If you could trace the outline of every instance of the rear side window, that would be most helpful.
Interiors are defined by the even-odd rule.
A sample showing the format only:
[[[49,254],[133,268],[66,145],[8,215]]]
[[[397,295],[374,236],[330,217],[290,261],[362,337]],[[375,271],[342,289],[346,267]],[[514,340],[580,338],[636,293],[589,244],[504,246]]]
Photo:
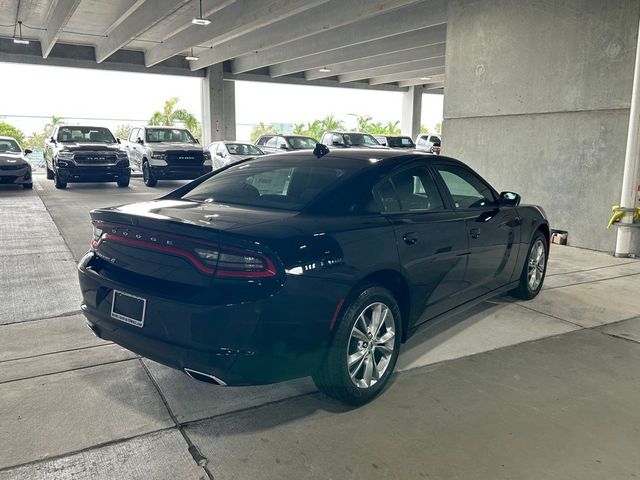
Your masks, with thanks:
[[[496,205],[496,199],[492,191],[480,177],[465,168],[453,165],[436,165],[435,167],[445,184],[454,202],[455,207],[461,209],[484,208]]]
[[[402,211],[420,211],[439,210],[444,209],[444,204],[439,192],[434,181],[426,167],[422,166],[415,167],[406,169],[391,176],[391,182],[393,186]]]

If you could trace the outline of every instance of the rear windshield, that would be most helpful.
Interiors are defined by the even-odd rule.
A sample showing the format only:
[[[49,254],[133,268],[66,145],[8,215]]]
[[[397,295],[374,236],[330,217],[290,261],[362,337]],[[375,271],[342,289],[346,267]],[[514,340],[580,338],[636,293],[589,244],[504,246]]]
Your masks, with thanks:
[[[5,152],[19,153],[21,152],[21,148],[20,147],[16,141],[12,139],[0,139],[0,153]]]
[[[289,143],[293,149],[314,149],[318,142],[312,138],[306,137],[288,137]]]
[[[189,131],[182,129],[171,129],[167,128],[159,129],[152,129],[150,128],[146,130],[146,142],[164,142],[187,143],[197,143]]]
[[[66,142],[81,143],[117,143],[111,132],[107,128],[97,127],[75,127],[61,127],[58,132],[57,141],[64,143]]]
[[[308,160],[280,159],[268,159],[262,156],[262,159],[241,163],[221,171],[194,188],[181,198],[187,200],[289,210],[301,211],[317,197],[327,192],[360,169],[364,164],[348,162],[343,166],[339,163]]]
[[[388,140],[388,146],[397,148],[400,147],[410,148],[415,146],[415,145],[410,137],[388,137],[387,142]]]

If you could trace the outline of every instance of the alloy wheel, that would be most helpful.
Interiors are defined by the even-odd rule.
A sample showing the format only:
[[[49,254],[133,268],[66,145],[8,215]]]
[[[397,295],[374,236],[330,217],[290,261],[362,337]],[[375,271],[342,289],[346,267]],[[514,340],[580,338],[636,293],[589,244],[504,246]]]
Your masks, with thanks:
[[[396,339],[394,317],[389,307],[383,303],[377,302],[369,305],[363,309],[352,328],[349,340],[347,354],[347,369],[352,382],[359,388],[368,388],[376,384],[383,376],[387,370],[394,351]]]
[[[542,281],[545,270],[546,258],[545,246],[542,240],[539,237],[535,242],[531,249],[528,261],[528,285],[530,290],[534,292],[538,289]]]

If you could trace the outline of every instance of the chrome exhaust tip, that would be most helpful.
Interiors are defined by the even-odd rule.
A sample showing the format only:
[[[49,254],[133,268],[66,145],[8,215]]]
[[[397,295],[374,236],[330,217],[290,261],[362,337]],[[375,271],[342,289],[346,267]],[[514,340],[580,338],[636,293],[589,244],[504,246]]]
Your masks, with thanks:
[[[211,384],[223,386],[228,385],[224,381],[212,375],[201,372],[188,368],[184,368],[184,372],[191,378],[195,380],[200,381]]]

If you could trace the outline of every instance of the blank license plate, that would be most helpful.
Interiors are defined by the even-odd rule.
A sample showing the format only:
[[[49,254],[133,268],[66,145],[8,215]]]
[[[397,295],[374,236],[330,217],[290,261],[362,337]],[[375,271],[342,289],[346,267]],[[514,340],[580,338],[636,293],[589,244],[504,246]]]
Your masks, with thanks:
[[[114,290],[114,294],[111,311],[111,317],[137,327],[143,327],[144,323],[146,307],[146,299],[116,290]]]

